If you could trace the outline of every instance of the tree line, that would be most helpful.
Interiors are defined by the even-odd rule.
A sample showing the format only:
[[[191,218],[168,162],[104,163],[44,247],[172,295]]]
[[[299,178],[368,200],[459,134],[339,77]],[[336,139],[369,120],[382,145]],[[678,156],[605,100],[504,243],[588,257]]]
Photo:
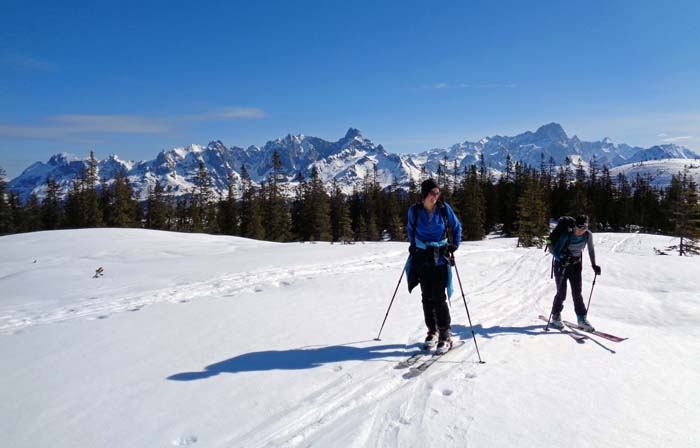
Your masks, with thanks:
[[[355,185],[350,194],[345,194],[336,180],[326,187],[315,168],[307,179],[300,172],[292,183],[287,182],[279,155],[274,153],[270,175],[256,186],[243,165],[239,182],[229,176],[227,192],[217,196],[205,166],[201,162],[190,193],[176,197],[171,189],[157,181],[145,201],[138,201],[125,173],[118,172],[111,183],[97,177],[97,161],[91,152],[85,169],[73,180],[71,189],[64,196],[55,180],[47,179],[45,198],[40,201],[35,193],[23,205],[17,193],[9,191],[0,168],[0,234],[71,228],[132,227],[185,232],[201,232],[239,236],[270,241],[328,241],[350,243],[356,241],[405,240],[408,207],[420,201],[420,182],[429,176],[424,168],[419,179],[411,180],[406,188],[400,188],[397,182],[382,189],[376,168]],[[564,166],[556,166],[553,159],[546,161],[542,155],[539,168],[515,162],[508,155],[504,171],[498,176],[493,176],[482,158],[478,163],[462,169],[446,158],[438,166],[435,177],[442,190],[442,199],[451,204],[463,224],[463,240],[480,240],[492,232],[518,237],[518,244],[526,247],[542,245],[553,216],[588,214],[593,231],[638,231],[679,236],[679,251],[697,251],[697,242],[700,237],[700,204],[698,187],[687,167],[672,177],[670,185],[664,188],[654,186],[650,175],[638,175],[630,179],[621,173],[613,178],[607,166],[599,167],[594,159],[585,168],[581,162],[574,169],[568,158]]]

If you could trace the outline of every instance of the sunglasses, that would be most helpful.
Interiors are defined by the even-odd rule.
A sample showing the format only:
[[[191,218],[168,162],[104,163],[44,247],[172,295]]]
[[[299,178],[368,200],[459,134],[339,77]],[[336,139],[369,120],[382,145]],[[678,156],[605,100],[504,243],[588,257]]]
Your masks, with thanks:
[[[582,224],[584,225],[576,225],[576,228],[581,229],[585,229],[589,226],[586,224]]]
[[[440,195],[440,191],[434,192],[436,191],[431,191],[429,194],[436,197]]]

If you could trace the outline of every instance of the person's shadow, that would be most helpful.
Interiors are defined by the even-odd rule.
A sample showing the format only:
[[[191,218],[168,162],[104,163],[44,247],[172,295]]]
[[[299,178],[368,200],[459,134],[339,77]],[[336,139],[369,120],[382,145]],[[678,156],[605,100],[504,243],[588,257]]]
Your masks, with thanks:
[[[224,373],[232,373],[277,370],[291,370],[310,369],[330,363],[357,360],[379,360],[393,357],[408,356],[411,352],[405,349],[417,348],[419,344],[408,346],[396,344],[365,347],[357,347],[347,344],[342,345],[253,352],[244,354],[209,365],[199,372],[186,372],[175,374],[166,379],[176,381],[190,381],[204,379]]]

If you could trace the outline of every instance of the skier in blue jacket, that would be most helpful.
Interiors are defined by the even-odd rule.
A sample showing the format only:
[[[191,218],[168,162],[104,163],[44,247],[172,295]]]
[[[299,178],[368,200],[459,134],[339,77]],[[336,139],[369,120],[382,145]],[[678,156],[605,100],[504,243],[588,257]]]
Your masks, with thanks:
[[[409,282],[409,291],[419,283],[420,284],[425,322],[428,332],[424,345],[425,350],[437,345],[436,352],[441,354],[447,352],[452,346],[450,331],[451,318],[447,301],[446,288],[451,295],[451,281],[450,256],[458,248],[461,241],[461,223],[450,206],[439,199],[441,190],[433,179],[428,179],[421,184],[421,194],[422,202],[414,205],[409,209],[407,230],[409,242],[410,264],[408,276]],[[448,241],[451,235],[452,241]]]

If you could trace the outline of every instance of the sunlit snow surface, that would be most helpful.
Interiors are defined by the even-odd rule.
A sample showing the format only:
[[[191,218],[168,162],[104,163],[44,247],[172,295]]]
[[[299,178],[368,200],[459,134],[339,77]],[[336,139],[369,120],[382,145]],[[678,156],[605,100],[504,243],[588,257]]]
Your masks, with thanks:
[[[479,365],[459,288],[452,300],[453,331],[468,344],[418,378],[409,379],[394,365],[416,349],[424,336],[419,291],[409,295],[403,278],[380,341],[375,340],[408,253],[404,243],[331,244],[267,243],[229,237],[134,230],[100,229],[35,233],[0,237],[0,445],[11,447],[157,447],[172,446],[233,447],[562,447],[700,447],[696,422],[700,421],[700,355],[700,257],[657,256],[653,251],[678,242],[668,237],[631,234],[595,234],[598,261],[604,271],[595,284],[589,318],[600,330],[630,338],[620,344],[593,337],[581,344],[556,331],[544,332],[537,315],[549,312],[554,289],[549,257],[540,250],[515,249],[515,240],[495,238],[461,245],[456,258],[483,363]],[[584,296],[587,301],[593,275],[587,260],[584,265]],[[570,297],[565,304],[564,318],[575,320]],[[105,275],[92,278],[100,266]]]

